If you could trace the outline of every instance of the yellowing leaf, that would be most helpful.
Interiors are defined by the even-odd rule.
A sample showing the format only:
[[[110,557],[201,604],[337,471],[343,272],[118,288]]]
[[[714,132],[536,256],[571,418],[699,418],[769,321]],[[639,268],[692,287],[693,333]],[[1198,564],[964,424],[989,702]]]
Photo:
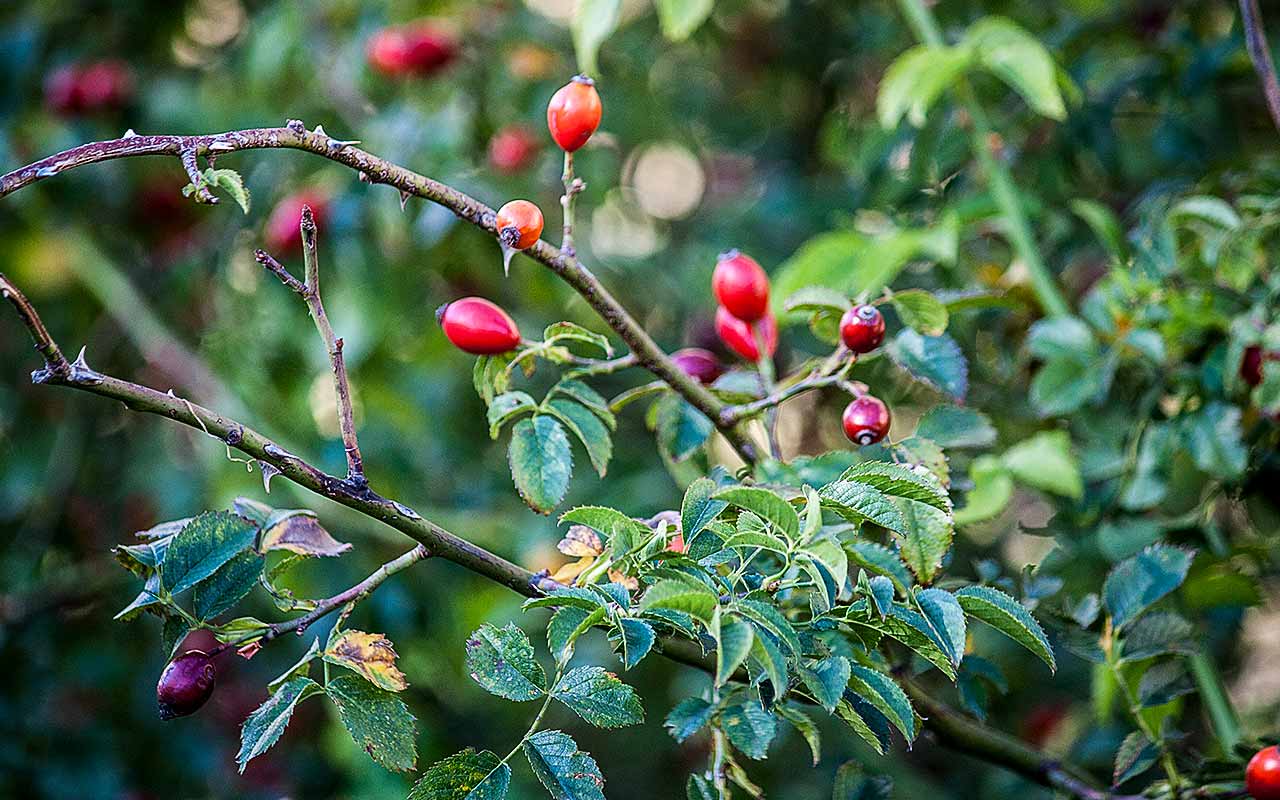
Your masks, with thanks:
[[[401,691],[408,687],[405,677],[395,664],[397,655],[391,642],[382,634],[348,630],[340,633],[330,644],[322,656],[325,661],[350,669],[380,688],[390,691]]]
[[[269,519],[262,535],[260,550],[264,553],[271,550],[284,550],[308,556],[336,556],[352,548],[352,544],[336,541],[314,516],[305,512],[291,512],[276,521]]]
[[[574,562],[569,563],[564,565],[549,577],[552,580],[564,584],[570,584],[584,571],[594,563],[596,557],[593,555],[587,555]]]

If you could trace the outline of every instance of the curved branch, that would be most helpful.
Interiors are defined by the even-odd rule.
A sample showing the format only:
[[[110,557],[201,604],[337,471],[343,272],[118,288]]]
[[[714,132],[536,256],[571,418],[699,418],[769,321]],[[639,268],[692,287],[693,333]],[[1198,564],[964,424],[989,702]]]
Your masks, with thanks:
[[[495,210],[459,190],[371,154],[346,141],[332,138],[319,127],[309,132],[299,120],[290,120],[286,127],[248,129],[201,136],[137,135],[86,144],[41,159],[0,177],[0,197],[37,182],[75,168],[114,159],[147,156],[168,156],[188,160],[193,156],[215,157],[231,152],[259,149],[296,149],[316,154],[356,170],[365,182],[390,185],[405,194],[426,199],[448,208],[461,218],[497,237]],[[684,373],[578,258],[541,240],[524,252],[573,287],[630,348],[638,364],[656,375],[712,421],[747,462],[756,461],[756,449],[740,429],[720,424],[720,412],[724,404],[703,386]]]
[[[1262,84],[1268,108],[1274,124],[1280,131],[1280,84],[1263,25],[1258,0],[1240,0],[1241,14],[1247,48],[1256,71]]]

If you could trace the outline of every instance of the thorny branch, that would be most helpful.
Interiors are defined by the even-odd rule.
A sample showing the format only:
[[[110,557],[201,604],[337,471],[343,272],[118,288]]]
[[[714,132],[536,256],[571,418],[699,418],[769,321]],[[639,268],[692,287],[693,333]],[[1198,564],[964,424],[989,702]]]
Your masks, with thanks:
[[[1261,17],[1261,12],[1258,0],[1240,0],[1241,13],[1247,48],[1256,71],[1262,84],[1269,112],[1276,127],[1280,130],[1280,79],[1277,75]]]

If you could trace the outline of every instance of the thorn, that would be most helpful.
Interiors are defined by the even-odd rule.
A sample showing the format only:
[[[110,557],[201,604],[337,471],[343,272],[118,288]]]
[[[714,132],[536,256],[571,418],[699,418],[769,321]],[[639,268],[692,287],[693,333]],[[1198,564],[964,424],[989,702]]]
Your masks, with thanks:
[[[36,170],[36,177],[40,178],[51,177],[58,174],[58,170],[56,166],[46,166]]]
[[[400,191],[400,205],[402,212],[406,209],[407,202],[412,195],[408,192]]]
[[[271,481],[275,476],[280,474],[280,470],[268,462],[258,461],[258,465],[262,475],[264,489],[269,495]]]
[[[324,130],[322,125],[317,124],[313,130],[315,134],[328,137],[328,133]]]
[[[366,171],[360,171],[358,174],[358,178],[360,182],[372,184],[373,180],[371,176]]]
[[[125,132],[121,138],[133,138],[139,136],[133,128],[128,128]]]
[[[77,370],[79,369],[90,370],[90,368],[87,364],[86,357],[87,346],[82,346],[76,358],[72,364],[72,368]]]
[[[224,140],[219,140],[212,143],[208,146],[208,151],[230,151],[235,149],[235,144]]]

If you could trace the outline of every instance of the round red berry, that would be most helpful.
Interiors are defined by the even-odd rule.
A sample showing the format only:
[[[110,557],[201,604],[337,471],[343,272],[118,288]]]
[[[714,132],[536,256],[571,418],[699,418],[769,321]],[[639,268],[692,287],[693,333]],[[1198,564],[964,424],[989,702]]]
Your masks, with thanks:
[[[567,152],[573,152],[584,146],[601,123],[602,105],[593,81],[589,77],[578,75],[569,83],[557,90],[549,102],[547,110],[547,124],[553,139],[561,149]]]
[[[723,366],[714,354],[704,349],[698,348],[684,348],[672,354],[672,359],[679,368],[688,375],[703,384],[711,384],[723,374],[724,370]]]
[[[406,45],[406,58],[408,70],[419,76],[429,76],[441,70],[455,59],[459,51],[459,44],[453,33],[438,24],[428,21],[420,21],[404,26],[402,30]]]
[[[133,94],[133,79],[129,68],[122,62],[115,60],[107,60],[92,63],[85,66],[79,75],[79,90],[83,107],[87,110],[101,110],[118,108],[126,103]]]
[[[518,173],[528,167],[536,155],[538,148],[538,139],[525,126],[513,125],[504,128],[494,134],[489,143],[488,152],[490,165],[497,171],[508,174]]]
[[[768,312],[769,281],[765,272],[755,260],[735,250],[730,250],[719,257],[712,279],[712,289],[721,306],[740,319],[749,322],[757,321]]]
[[[1248,793],[1256,800],[1280,800],[1280,747],[1270,745],[1256,753],[1249,762],[1246,769],[1245,782]]]
[[[767,314],[755,323],[749,323],[732,314],[722,306],[717,309],[715,317],[715,329],[722,342],[732,351],[743,358],[753,362],[759,360],[760,355],[755,336],[757,329],[763,339],[768,355],[772,356],[777,350],[778,336],[776,318],[771,314]]]
[[[44,84],[44,96],[46,108],[55,113],[66,116],[72,115],[82,110],[82,97],[79,84],[80,72],[79,68],[73,65],[66,65],[56,69],[47,75]]]
[[[868,394],[864,394],[851,401],[843,412],[842,420],[844,431],[849,440],[860,446],[870,445],[882,440],[890,429],[891,417],[889,409],[882,401]]]
[[[498,210],[496,218],[496,227],[500,239],[506,246],[521,250],[528,248],[538,241],[544,226],[544,217],[537,205],[527,200],[513,200],[505,204]]]
[[[269,250],[286,253],[300,251],[301,245],[300,222],[303,208],[310,206],[318,226],[322,225],[328,214],[328,198],[315,191],[305,190],[285,197],[276,204],[267,220],[264,235],[265,242]]]
[[[393,77],[405,74],[409,68],[408,43],[402,30],[394,27],[380,29],[370,38],[366,47],[366,57],[370,65],[380,73]]]
[[[520,334],[515,322],[502,308],[486,299],[477,297],[467,297],[442,306],[437,312],[437,317],[447,339],[464,352],[480,355],[490,355],[508,352],[516,348],[520,342]]]
[[[207,702],[214,690],[216,674],[212,659],[207,653],[199,650],[190,650],[173,659],[163,670],[157,685],[157,700],[160,719],[165,720],[192,714]]]
[[[841,338],[845,346],[854,353],[861,354],[872,351],[882,343],[885,333],[885,324],[883,316],[877,308],[871,305],[858,305],[848,310],[843,316],[840,323]]]

